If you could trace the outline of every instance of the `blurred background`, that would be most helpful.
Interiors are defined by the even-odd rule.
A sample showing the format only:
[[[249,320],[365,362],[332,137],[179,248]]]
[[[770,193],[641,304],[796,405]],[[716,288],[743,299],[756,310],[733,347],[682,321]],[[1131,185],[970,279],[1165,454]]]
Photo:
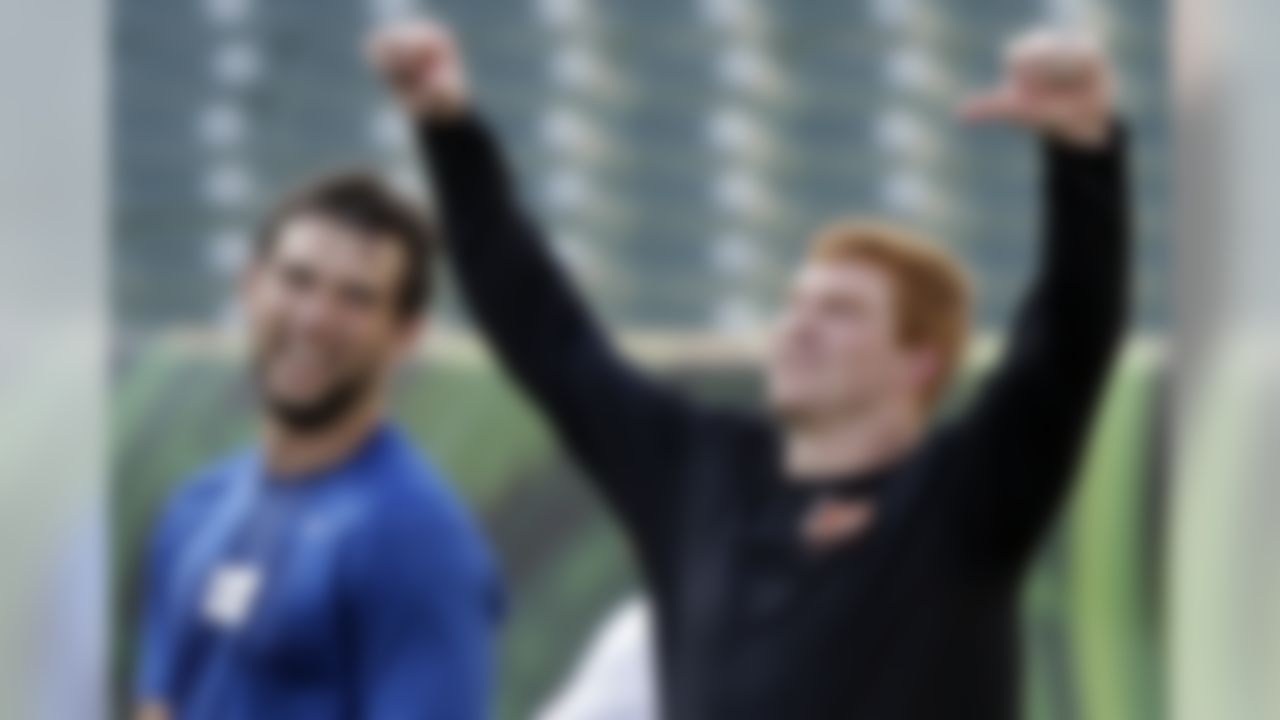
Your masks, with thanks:
[[[357,49],[364,32],[378,23],[426,11],[449,21],[460,34],[482,107],[501,133],[531,208],[599,311],[638,360],[715,402],[755,404],[758,340],[812,231],[835,216],[888,215],[919,228],[966,259],[979,279],[978,342],[969,376],[978,374],[1020,297],[1038,249],[1036,153],[1026,137],[957,124],[951,110],[963,93],[994,79],[1004,39],[1030,24],[1055,19],[1097,32],[1119,65],[1124,107],[1136,141],[1134,175],[1138,234],[1133,332],[1101,412],[1072,506],[1044,551],[1024,597],[1027,701],[1031,720],[1163,718],[1162,551],[1167,514],[1164,422],[1167,376],[1163,338],[1169,318],[1171,163],[1168,22],[1165,0],[798,0],[772,3],[743,0],[113,0],[110,30],[110,186],[112,566],[114,594],[112,660],[117,691],[124,691],[137,605],[138,549],[155,508],[175,481],[252,436],[252,401],[242,373],[233,285],[261,212],[280,193],[317,172],[354,164],[375,166],[426,202],[408,129],[363,66]],[[513,392],[468,331],[465,309],[450,298],[421,364],[403,379],[398,414],[468,498],[498,546],[512,602],[503,651],[501,719],[526,719],[554,692],[598,622],[635,588],[632,564],[618,532],[529,408]]]

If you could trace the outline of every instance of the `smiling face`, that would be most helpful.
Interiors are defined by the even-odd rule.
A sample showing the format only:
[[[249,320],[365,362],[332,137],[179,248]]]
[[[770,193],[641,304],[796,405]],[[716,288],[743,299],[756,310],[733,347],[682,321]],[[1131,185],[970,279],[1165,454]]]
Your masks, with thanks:
[[[294,429],[318,429],[343,416],[369,394],[382,386],[416,336],[417,318],[403,313],[399,300],[408,258],[401,244],[318,214],[301,214],[280,224],[269,247],[252,266],[244,284],[256,379],[266,410]]]
[[[343,415],[371,392],[380,387],[412,344],[417,328],[417,318],[404,312],[400,300],[409,259],[403,244],[315,213],[300,214],[280,224],[269,247],[254,264],[246,278],[245,290],[256,378],[265,405],[277,418],[298,429],[319,428]]]
[[[812,256],[797,273],[774,334],[767,376],[768,398],[774,413],[785,420],[800,422],[845,417],[890,403],[928,409],[947,378],[963,343],[968,294],[962,274],[951,259],[895,230],[879,226],[844,224],[822,234]]]
[[[374,177],[357,170],[324,177],[285,199],[276,207],[259,236],[255,258],[244,277],[242,292],[248,320],[255,377],[264,408],[278,421],[296,431],[318,431],[343,418],[386,385],[392,371],[413,344],[430,297],[434,228],[409,204]]]
[[[866,263],[809,262],[798,273],[775,332],[772,359],[768,373],[770,401],[776,412],[785,417],[810,418],[836,416],[872,407],[892,397],[920,392],[918,373],[912,372],[920,359],[898,339],[892,281],[882,269]]]

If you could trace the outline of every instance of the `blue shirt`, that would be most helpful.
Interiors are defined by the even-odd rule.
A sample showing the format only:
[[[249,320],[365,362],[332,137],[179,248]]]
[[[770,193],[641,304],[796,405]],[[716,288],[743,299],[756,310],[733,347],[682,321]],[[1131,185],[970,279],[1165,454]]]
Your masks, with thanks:
[[[179,720],[400,719],[479,720],[488,716],[493,644],[501,609],[499,580],[483,537],[443,482],[400,431],[385,426],[374,432],[352,456],[328,470],[303,478],[271,479],[263,472],[259,452],[245,452],[215,465],[183,486],[170,501],[154,531],[147,561],[147,583],[136,691],[141,700],[165,703]]]

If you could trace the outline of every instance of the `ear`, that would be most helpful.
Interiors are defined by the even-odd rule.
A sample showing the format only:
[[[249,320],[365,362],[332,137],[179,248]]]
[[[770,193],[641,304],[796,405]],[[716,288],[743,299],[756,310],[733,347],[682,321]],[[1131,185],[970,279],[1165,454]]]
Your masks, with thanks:
[[[910,383],[919,395],[923,395],[938,379],[942,370],[941,357],[937,350],[926,346],[911,349],[907,359],[907,370]]]

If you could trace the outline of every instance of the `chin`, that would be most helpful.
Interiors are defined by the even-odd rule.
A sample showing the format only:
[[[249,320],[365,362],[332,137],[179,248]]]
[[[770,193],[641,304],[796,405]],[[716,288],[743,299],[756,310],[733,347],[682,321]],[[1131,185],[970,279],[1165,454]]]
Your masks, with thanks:
[[[265,405],[267,412],[279,423],[297,433],[316,433],[330,428],[348,416],[354,405],[354,398],[336,395],[332,397],[305,401],[307,402],[268,398]]]
[[[783,393],[770,393],[767,402],[767,410],[771,416],[784,421],[803,417],[811,413],[815,404],[800,396]]]
[[[375,379],[372,375],[358,375],[311,392],[304,392],[299,388],[293,388],[294,392],[265,391],[262,398],[266,410],[284,425],[300,432],[311,432],[322,431],[340,422],[357,409],[373,390]]]
[[[286,411],[296,410],[303,413],[309,408],[322,404],[323,393],[284,392],[279,390],[263,392],[262,399],[268,407],[282,409]]]

